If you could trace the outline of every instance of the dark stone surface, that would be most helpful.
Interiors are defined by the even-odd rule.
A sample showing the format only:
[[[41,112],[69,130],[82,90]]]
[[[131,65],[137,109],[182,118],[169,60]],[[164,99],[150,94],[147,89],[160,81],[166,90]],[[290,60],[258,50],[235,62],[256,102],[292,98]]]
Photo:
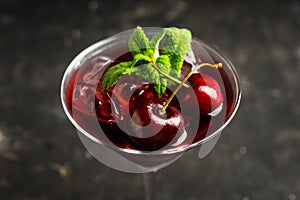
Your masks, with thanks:
[[[243,100],[236,117],[225,131],[213,151],[204,160],[198,160],[194,152],[189,152],[175,163],[159,172],[157,176],[157,189],[161,200],[177,199],[244,200],[264,199],[281,200],[295,200],[300,198],[300,92],[300,2],[295,0],[278,2],[270,1],[181,1],[173,0],[152,2],[154,1],[62,1],[56,0],[44,2],[40,1],[0,0],[0,144],[0,199],[22,200],[27,199],[143,199],[142,175],[138,174],[129,174],[118,172],[103,165],[88,154],[64,114],[60,104],[59,93],[60,82],[65,68],[75,55],[89,45],[108,36],[138,26],[168,26],[172,25],[190,28],[196,36],[216,45],[223,50],[236,66],[242,82]]]

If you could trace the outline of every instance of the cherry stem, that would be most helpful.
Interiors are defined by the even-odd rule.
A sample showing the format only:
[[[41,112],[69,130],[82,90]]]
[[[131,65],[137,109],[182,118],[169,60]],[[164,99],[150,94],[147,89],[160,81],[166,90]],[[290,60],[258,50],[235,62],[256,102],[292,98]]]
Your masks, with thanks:
[[[161,110],[162,114],[163,113],[167,110],[166,109],[170,103],[177,93],[182,87],[192,74],[199,69],[205,66],[208,66],[213,68],[220,69],[222,68],[222,63],[217,63],[213,64],[209,63],[202,63],[192,69],[187,75],[180,83],[173,93],[168,99],[166,103]]]
[[[183,82],[165,73],[158,68],[154,62],[152,62],[152,65],[159,73],[173,81],[179,84],[180,84],[182,83]],[[183,83],[183,86],[188,88],[189,86],[187,84]]]

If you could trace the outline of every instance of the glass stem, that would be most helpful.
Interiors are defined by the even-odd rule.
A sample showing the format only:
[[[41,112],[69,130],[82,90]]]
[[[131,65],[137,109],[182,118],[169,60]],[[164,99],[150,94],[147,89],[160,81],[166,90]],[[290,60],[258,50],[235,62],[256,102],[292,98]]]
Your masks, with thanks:
[[[147,200],[155,200],[156,198],[156,190],[155,188],[156,184],[156,180],[157,172],[153,171],[155,172],[143,173],[143,177],[144,193],[144,199]]]

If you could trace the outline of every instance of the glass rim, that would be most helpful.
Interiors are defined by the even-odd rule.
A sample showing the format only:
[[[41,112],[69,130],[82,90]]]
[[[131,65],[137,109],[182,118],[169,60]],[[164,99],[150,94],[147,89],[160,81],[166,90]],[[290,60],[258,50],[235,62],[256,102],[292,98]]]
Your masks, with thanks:
[[[232,63],[221,51],[217,50],[215,46],[213,47],[207,43],[197,38],[193,37],[193,40],[197,41],[207,49],[215,54],[219,57],[223,59],[231,72],[236,86],[234,89],[237,92],[235,100],[229,117],[225,120],[224,124],[217,129],[213,133],[197,142],[176,147],[168,149],[157,150],[153,151],[143,151],[135,149],[127,149],[116,146],[103,142],[99,139],[95,137],[82,128],[73,118],[70,113],[67,107],[66,103],[64,99],[65,91],[64,87],[67,79],[68,74],[78,65],[78,62],[82,62],[86,58],[88,58],[91,52],[104,45],[108,44],[113,41],[120,38],[118,37],[125,33],[129,33],[134,30],[131,29],[101,40],[89,46],[82,51],[72,60],[68,66],[65,71],[61,82],[60,93],[60,97],[62,104],[63,109],[69,120],[76,129],[78,131],[87,137],[94,142],[98,143],[100,145],[104,145],[109,148],[118,152],[122,152],[137,155],[143,155],[147,156],[152,155],[159,155],[180,153],[190,149],[201,145],[211,140],[216,136],[229,124],[236,114],[240,104],[241,98],[241,88],[238,74],[236,69]],[[143,29],[146,28],[146,30],[155,30],[162,29],[159,27],[143,27]]]

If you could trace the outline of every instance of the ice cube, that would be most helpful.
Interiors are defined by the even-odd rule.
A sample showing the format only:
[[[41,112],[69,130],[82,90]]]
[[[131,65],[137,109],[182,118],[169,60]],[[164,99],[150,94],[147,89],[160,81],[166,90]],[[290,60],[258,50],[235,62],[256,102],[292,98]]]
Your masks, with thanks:
[[[77,83],[74,88],[73,97],[73,106],[75,106],[77,110],[79,110],[84,113],[91,114],[95,113],[94,103],[95,97],[95,87],[91,85],[84,83]]]

